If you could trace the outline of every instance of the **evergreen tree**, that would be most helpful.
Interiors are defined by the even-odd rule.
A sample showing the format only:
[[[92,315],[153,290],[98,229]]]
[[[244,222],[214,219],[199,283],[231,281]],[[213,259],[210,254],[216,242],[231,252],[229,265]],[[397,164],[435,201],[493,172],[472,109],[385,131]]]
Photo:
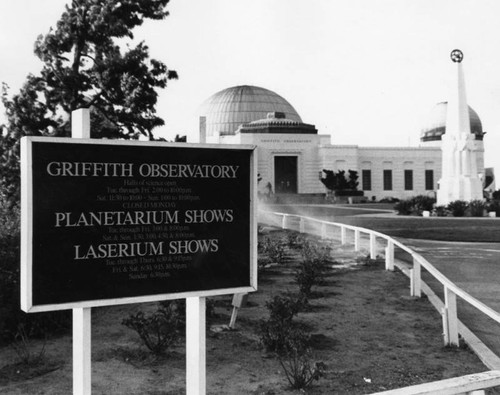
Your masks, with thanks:
[[[2,101],[6,109],[7,123],[2,129],[0,135],[0,186],[5,194],[13,201],[18,201],[19,185],[19,139],[23,136],[70,136],[70,114],[74,109],[91,108],[92,137],[122,138],[129,139],[143,135],[154,140],[153,129],[164,124],[163,120],[156,115],[157,88],[165,88],[169,79],[177,78],[177,73],[160,61],[150,58],[148,48],[143,41],[132,47],[130,40],[134,38],[132,30],[148,19],[160,20],[169,15],[165,8],[170,0],[73,0],[62,15],[55,28],[37,38],[34,50],[36,56],[44,63],[39,75],[29,74],[19,93],[9,98],[7,86],[3,86]]]

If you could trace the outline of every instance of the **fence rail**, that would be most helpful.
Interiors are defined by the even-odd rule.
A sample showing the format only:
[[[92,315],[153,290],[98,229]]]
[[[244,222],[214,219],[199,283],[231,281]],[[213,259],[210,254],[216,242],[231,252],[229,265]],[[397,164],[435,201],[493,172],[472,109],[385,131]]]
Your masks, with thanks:
[[[409,271],[410,283],[410,295],[416,297],[421,297],[423,285],[422,276],[422,269],[424,269],[438,281],[443,288],[444,298],[444,306],[441,312],[443,325],[443,338],[445,346],[459,346],[459,322],[457,312],[457,296],[496,322],[500,324],[500,314],[464,291],[446,277],[421,255],[399,241],[387,235],[370,229],[293,214],[259,210],[259,222],[270,223],[285,229],[293,229],[292,220],[298,220],[298,230],[302,233],[306,233],[306,225],[315,226],[315,233],[324,239],[328,237],[328,228],[338,228],[340,232],[340,243],[344,245],[348,244],[350,231],[355,251],[360,251],[362,235],[369,235],[369,252],[372,259],[377,258],[377,241],[384,240],[386,244],[384,250],[386,270],[394,270],[395,262],[395,247],[407,252],[412,258],[412,264]],[[455,394],[460,393],[468,393],[481,394],[476,390],[449,392],[422,392],[422,394],[441,393]],[[496,377],[500,377],[500,371],[493,371]],[[416,394],[421,392],[407,392],[411,394]],[[480,387],[489,388],[494,385]],[[498,385],[498,380],[492,380]],[[388,392],[395,394],[399,392]],[[492,378],[486,374],[485,376]]]

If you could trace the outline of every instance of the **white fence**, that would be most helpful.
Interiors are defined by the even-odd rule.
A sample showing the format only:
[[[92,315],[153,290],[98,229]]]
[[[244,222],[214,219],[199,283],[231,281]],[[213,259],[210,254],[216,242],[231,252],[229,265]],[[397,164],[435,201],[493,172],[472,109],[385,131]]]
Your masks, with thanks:
[[[395,261],[395,247],[407,252],[412,258],[412,264],[409,270],[410,284],[410,295],[416,297],[421,297],[423,287],[428,292],[432,292],[422,281],[422,269],[424,269],[440,283],[444,292],[444,304],[442,308],[443,336],[445,345],[454,346],[459,346],[459,326],[465,330],[458,319],[457,310],[457,297],[458,297],[498,323],[500,323],[500,314],[464,291],[447,278],[422,256],[400,242],[387,235],[369,229],[292,214],[266,211],[260,210],[259,215],[259,222],[268,223],[286,229],[295,229],[305,234],[307,226],[308,233],[316,234],[323,238],[334,238],[334,233],[342,245],[353,243],[355,252],[361,250],[362,235],[367,235],[369,239],[369,246],[370,258],[376,259],[380,242],[384,243],[385,266],[386,270],[394,271]],[[399,393],[445,394],[470,393],[477,390],[464,390],[456,392],[443,391],[441,387],[439,391],[433,392],[406,392]],[[500,384],[498,380],[491,380],[496,384],[490,385],[485,382],[483,388],[488,388]],[[496,376],[500,377],[500,371],[494,371]],[[473,392],[477,394],[484,392]],[[390,392],[394,394],[399,392]]]

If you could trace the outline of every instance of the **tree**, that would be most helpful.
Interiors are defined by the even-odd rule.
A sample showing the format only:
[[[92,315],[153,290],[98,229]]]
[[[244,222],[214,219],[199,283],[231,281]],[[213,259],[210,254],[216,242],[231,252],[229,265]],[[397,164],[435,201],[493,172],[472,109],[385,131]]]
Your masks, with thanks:
[[[15,200],[19,183],[19,139],[23,136],[68,136],[70,132],[70,114],[74,109],[91,108],[92,137],[123,138],[127,139],[136,138],[141,134],[153,141],[153,129],[164,124],[163,120],[156,115],[157,89],[166,87],[168,80],[177,78],[177,72],[168,69],[161,61],[150,58],[148,48],[143,41],[132,47],[133,30],[147,19],[160,20],[169,15],[165,8],[170,0],[73,0],[62,15],[55,28],[37,38],[34,50],[36,56],[44,63],[39,75],[29,74],[19,93],[9,99],[7,86],[3,86],[2,101],[6,109],[7,123],[0,135],[0,182],[3,189],[7,188],[6,194]]]
[[[348,170],[349,175],[349,179],[347,179],[344,170],[340,170],[336,173],[331,170],[322,169],[323,173],[325,173],[325,177],[321,178],[321,181],[325,186],[328,190],[336,192],[341,191],[356,191],[358,186],[358,172],[353,170]]]

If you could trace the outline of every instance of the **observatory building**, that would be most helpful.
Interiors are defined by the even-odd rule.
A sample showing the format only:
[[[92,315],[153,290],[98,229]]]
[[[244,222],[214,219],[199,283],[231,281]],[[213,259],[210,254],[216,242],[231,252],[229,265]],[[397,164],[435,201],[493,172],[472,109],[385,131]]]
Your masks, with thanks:
[[[324,194],[326,189],[320,180],[323,169],[336,171],[343,170],[356,170],[359,175],[359,189],[364,191],[364,195],[369,199],[374,196],[378,200],[391,197],[406,198],[422,194],[435,197],[442,174],[442,136],[446,133],[447,103],[438,103],[432,108],[427,121],[421,131],[419,147],[369,147],[354,145],[337,145],[331,141],[331,136],[319,133],[314,124],[304,122],[294,108],[287,100],[276,93],[260,87],[244,85],[227,88],[214,94],[203,103],[199,111],[199,124],[200,142],[222,144],[252,144],[258,147],[258,172],[261,178],[260,188],[270,183],[275,194]],[[480,119],[476,112],[469,106],[470,129],[472,133],[476,152],[477,170],[480,176],[485,175],[484,162],[483,131]]]

